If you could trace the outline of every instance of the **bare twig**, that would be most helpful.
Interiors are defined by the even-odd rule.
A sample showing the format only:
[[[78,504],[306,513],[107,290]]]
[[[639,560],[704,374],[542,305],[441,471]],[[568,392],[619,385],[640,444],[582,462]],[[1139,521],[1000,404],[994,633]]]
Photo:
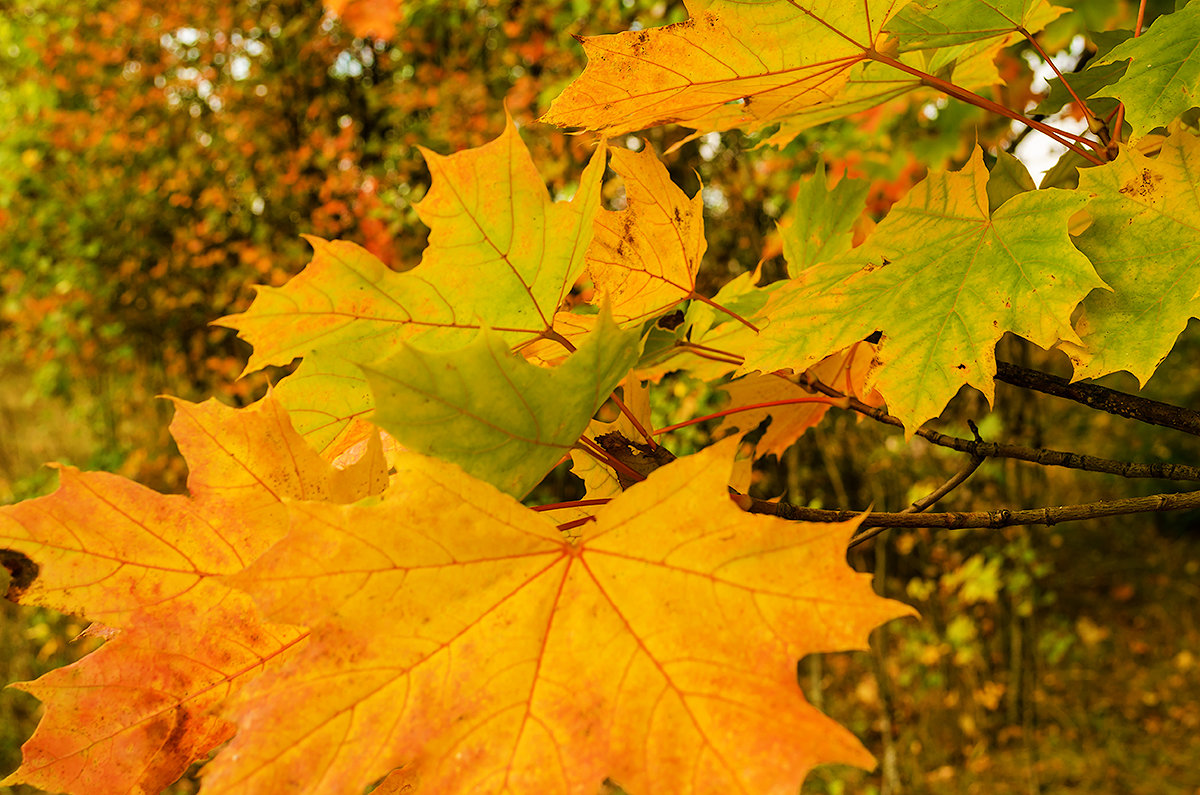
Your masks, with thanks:
[[[876,512],[842,511],[814,509],[750,498],[740,498],[739,504],[747,503],[750,512],[777,516],[784,519],[817,522],[843,522],[863,516],[860,528],[888,527],[997,528],[1022,525],[1053,525],[1063,522],[1137,513],[1174,511],[1200,508],[1200,490],[1191,492],[1153,495],[1062,506],[1017,510],[1003,509],[969,512],[927,513],[898,513]]]
[[[981,456],[972,456],[966,464],[948,480],[932,492],[904,509],[901,513],[920,513],[935,504],[969,478],[986,459]]]
[[[1200,468],[1172,463],[1143,463],[1127,462],[1041,448],[1031,448],[1014,445],[974,441],[939,433],[925,428],[918,428],[913,432],[934,444],[984,458],[1010,458],[1048,466],[1054,466],[1116,475],[1128,478],[1151,478],[1182,481],[1200,481]],[[848,408],[882,423],[903,428],[902,422],[882,409],[874,408],[852,397],[848,399]],[[809,378],[801,381],[810,387],[831,397],[846,398],[844,394],[814,379]]]
[[[1078,402],[1094,409],[1195,435],[1200,435],[1200,412],[1172,405],[1092,384],[1072,383],[1063,378],[998,361],[996,379],[1007,383]]]

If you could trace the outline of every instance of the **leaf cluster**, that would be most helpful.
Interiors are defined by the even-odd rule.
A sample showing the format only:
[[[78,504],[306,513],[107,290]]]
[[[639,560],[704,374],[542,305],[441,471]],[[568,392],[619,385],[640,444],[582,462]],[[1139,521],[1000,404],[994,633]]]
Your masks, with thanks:
[[[810,653],[864,647],[873,627],[911,610],[877,596],[843,556],[875,526],[990,527],[1197,507],[1197,492],[1028,510],[924,513],[992,456],[1138,476],[1197,480],[1197,473],[1016,446],[943,434],[927,426],[965,386],[993,399],[997,379],[1186,428],[1195,413],[1098,388],[1045,379],[995,360],[1005,334],[1069,354],[1077,380],[1125,371],[1149,380],[1197,309],[1197,136],[1189,113],[1200,79],[1185,48],[1200,37],[1191,7],[1161,17],[1095,62],[1130,61],[1092,93],[1122,101],[1106,119],[1075,95],[1090,132],[1076,133],[1001,102],[1000,54],[1051,24],[1061,13],[1043,2],[957,0],[933,6],[878,0],[859,5],[692,0],[687,17],[665,26],[581,39],[589,66],[554,100],[542,120],[598,134],[578,174],[541,174],[510,117],[497,139],[447,156],[422,149],[430,186],[414,210],[430,231],[418,263],[401,272],[360,244],[312,235],[313,260],[287,283],[260,285],[248,309],[219,320],[255,348],[246,372],[298,364],[265,399],[241,409],[177,400],[172,433],[190,466],[187,495],[164,495],[115,476],[64,469],[55,494],[0,510],[0,537],[11,599],[88,616],[109,642],[79,663],[22,686],[49,706],[11,782],[92,792],[156,791],[217,749],[205,768],[204,792],[494,791],[498,792],[792,791],[818,763],[872,764],[861,742],[805,703],[795,680],[795,660]],[[695,130],[679,146],[736,130],[765,146],[784,147],[824,123],[873,118],[931,92],[1036,130],[1068,150],[1040,186],[1008,152],[973,147],[952,171],[936,163],[903,194],[881,200],[869,182],[818,169],[796,185],[792,213],[780,232],[781,279],[746,272],[711,291],[702,279],[710,229],[731,220],[713,193],[687,194],[638,130],[672,124]],[[966,454],[958,475],[900,512],[817,511],[750,495],[752,460],[781,452],[832,410],[855,412]],[[648,385],[679,372],[730,394],[719,443],[676,459],[653,424]],[[583,499],[530,507],[520,501],[567,459],[587,488]],[[363,35],[411,23],[425,5],[377,16],[338,6]],[[325,74],[373,68],[387,44],[340,51]],[[162,76],[181,102],[214,104],[178,66]],[[769,425],[738,464],[739,441],[769,418]],[[608,168],[624,187],[604,201]],[[324,156],[329,136],[301,143]]]

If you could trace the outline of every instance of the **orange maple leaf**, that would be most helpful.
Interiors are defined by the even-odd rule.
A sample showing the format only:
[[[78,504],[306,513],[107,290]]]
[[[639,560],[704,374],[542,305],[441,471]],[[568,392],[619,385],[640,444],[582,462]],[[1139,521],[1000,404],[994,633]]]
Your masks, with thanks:
[[[446,463],[413,455],[399,459],[393,485],[380,499],[347,506],[293,503],[290,536],[236,579],[273,619],[285,618],[312,626],[311,642],[284,667],[259,677],[236,695],[231,713],[240,733],[209,767],[205,785],[222,792],[356,793],[399,766],[429,792],[593,793],[609,778],[636,792],[794,793],[812,766],[833,761],[869,766],[873,758],[852,735],[806,703],[795,679],[796,658],[814,652],[866,647],[870,629],[911,609],[873,594],[869,575],[854,572],[845,561],[845,546],[857,522],[813,526],[744,513],[733,504],[726,489],[732,444],[722,443],[661,468],[607,505],[571,539],[542,516]]]
[[[363,456],[357,464],[338,470],[308,448],[271,397],[238,411],[212,400],[199,405],[177,400],[171,432],[191,466],[188,495],[163,495],[116,476],[61,468],[59,489],[46,497],[0,508],[0,559],[17,574],[7,596],[22,603],[46,606],[103,621],[111,638],[99,651],[72,665],[18,686],[43,700],[47,714],[23,750],[23,764],[4,784],[29,783],[49,790],[102,795],[160,791],[232,734],[232,725],[212,712],[228,693],[290,653],[308,634],[297,628],[265,623],[246,596],[222,583],[221,577],[237,572],[281,538],[286,530],[285,498],[350,501],[382,490],[387,478],[380,454]]]
[[[832,406],[827,403],[801,403],[752,409],[727,416],[713,435],[720,437],[736,431],[743,435],[754,429],[770,415],[771,421],[764,434],[755,444],[755,458],[771,455],[780,456],[810,428],[818,424]],[[874,390],[867,389],[865,384],[875,361],[876,346],[862,341],[843,351],[827,357],[807,371],[815,378],[871,405],[882,405],[882,400]],[[730,395],[733,406],[760,404],[799,398],[812,398],[814,393],[805,389],[787,377],[776,373],[754,373],[732,381],[720,388]]]

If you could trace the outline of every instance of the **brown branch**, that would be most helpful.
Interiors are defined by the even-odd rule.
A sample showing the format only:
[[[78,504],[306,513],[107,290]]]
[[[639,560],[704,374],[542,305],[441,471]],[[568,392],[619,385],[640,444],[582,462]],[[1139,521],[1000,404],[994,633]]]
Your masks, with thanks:
[[[1054,466],[1115,475],[1127,478],[1151,478],[1182,481],[1200,481],[1200,468],[1172,463],[1140,463],[1120,461],[1062,451],[1005,444],[981,442],[943,434],[924,428],[918,428],[913,432],[934,444],[984,458],[1010,458],[1047,466]],[[903,428],[902,422],[882,409],[874,408],[852,397],[847,399],[849,408],[882,423]],[[801,382],[828,396],[846,398],[842,393],[814,379],[808,378]]]
[[[1071,383],[1063,378],[998,361],[996,379],[1014,385],[1071,400],[1104,412],[1200,436],[1200,412],[1122,392],[1093,384]]]
[[[1174,511],[1200,508],[1200,490],[1191,492],[1152,495],[1072,505],[1021,510],[1002,509],[986,511],[935,513],[896,513],[878,512],[842,511],[814,509],[750,498],[748,510],[753,513],[771,515],[790,520],[817,522],[843,522],[864,516],[859,528],[895,527],[984,528],[1001,528],[1020,525],[1053,525],[1063,522],[1137,513]]]

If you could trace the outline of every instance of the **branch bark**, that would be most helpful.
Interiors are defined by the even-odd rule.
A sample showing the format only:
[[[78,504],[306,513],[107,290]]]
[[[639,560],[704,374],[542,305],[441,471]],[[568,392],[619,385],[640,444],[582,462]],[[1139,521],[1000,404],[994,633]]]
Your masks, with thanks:
[[[1093,384],[1071,383],[1065,379],[1038,371],[1028,369],[1004,362],[997,362],[996,379],[1020,387],[1071,400],[1104,412],[1200,436],[1200,412],[1122,392]]]
[[[1168,480],[1200,482],[1200,468],[1186,465],[1169,463],[1140,463],[1119,461],[1063,451],[975,441],[939,433],[925,428],[917,428],[915,433],[934,444],[981,457],[1010,458],[1048,466],[1054,466],[1117,475],[1128,478],[1154,478]],[[828,396],[846,399],[850,409],[888,425],[903,428],[902,422],[882,409],[875,408],[842,393],[815,379],[807,378],[800,382]]]
[[[790,520],[820,522],[843,522],[866,515],[859,528],[917,527],[964,528],[1001,528],[1020,525],[1052,525],[1063,522],[1137,513],[1174,511],[1200,508],[1200,490],[1190,492],[1154,495],[1071,505],[1017,510],[1003,509],[969,512],[927,513],[896,513],[814,509],[744,497],[737,501],[747,505],[750,512],[776,516]]]

